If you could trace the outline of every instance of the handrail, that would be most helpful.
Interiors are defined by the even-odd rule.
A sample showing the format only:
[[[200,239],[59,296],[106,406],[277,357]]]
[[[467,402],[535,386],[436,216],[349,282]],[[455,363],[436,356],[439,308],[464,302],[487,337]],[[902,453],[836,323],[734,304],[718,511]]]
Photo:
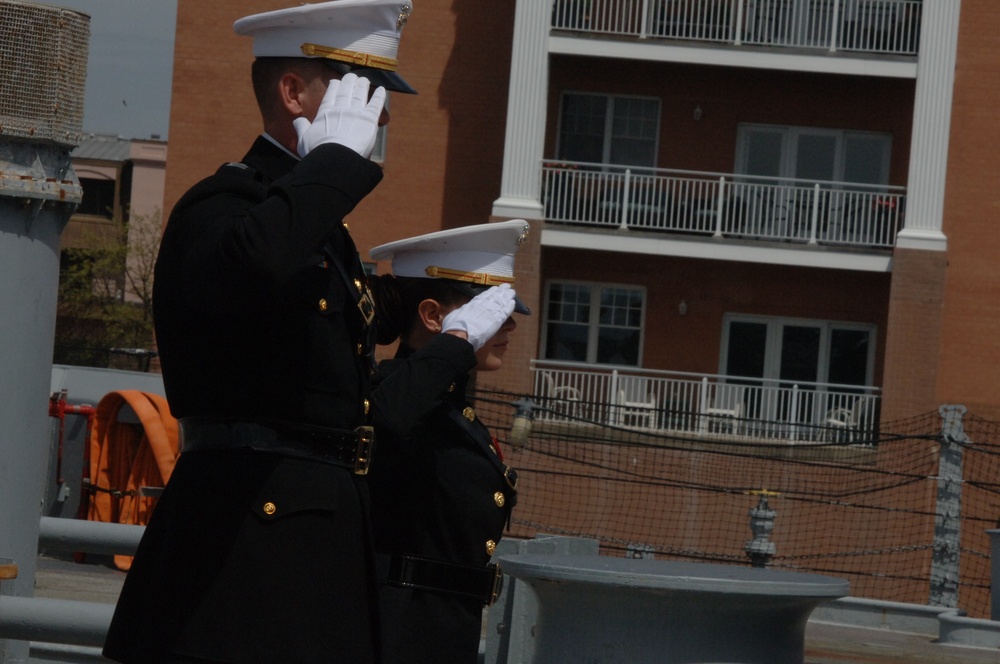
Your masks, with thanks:
[[[867,443],[874,439],[881,391],[879,387],[744,377],[619,367],[606,367],[533,359],[534,392],[543,407],[537,419],[577,419],[617,426],[636,426],[640,428],[699,434],[720,433],[743,435],[755,439],[795,442],[824,442]]]
[[[596,225],[627,230],[648,230],[760,240],[884,249],[894,247],[896,234],[904,226],[905,188],[900,186],[730,174],[564,161],[546,161],[541,165],[542,196],[547,223]]]
[[[554,0],[551,28],[555,30],[612,35],[626,37],[704,42],[737,46],[750,45],[770,47],[912,56],[918,52],[922,7],[921,0],[817,0],[795,3],[780,0],[687,0],[683,3],[658,2],[653,0]]]
[[[66,661],[91,661],[82,657],[86,655],[95,656],[95,652],[87,649],[102,647],[115,607],[111,604],[84,601],[29,597],[0,596],[0,639],[30,640],[48,643],[81,646],[72,652],[80,658]],[[110,554],[133,554],[146,527],[142,526],[53,517],[41,517],[39,524],[39,546],[40,550]]]

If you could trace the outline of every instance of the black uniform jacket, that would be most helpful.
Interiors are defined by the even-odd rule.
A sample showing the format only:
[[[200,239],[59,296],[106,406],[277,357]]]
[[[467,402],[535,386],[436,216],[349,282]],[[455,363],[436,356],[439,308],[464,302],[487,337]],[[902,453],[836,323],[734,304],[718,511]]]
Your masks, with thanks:
[[[395,359],[381,362],[374,380],[372,402],[378,445],[369,479],[372,496],[372,516],[377,552],[406,554],[485,568],[509,518],[517,494],[504,475],[505,468],[494,449],[492,435],[474,414],[465,396],[465,388],[476,361],[471,344],[453,335],[440,334],[418,351],[401,348]],[[483,606],[481,602],[427,591],[405,589],[385,585],[380,588],[385,664],[434,662],[473,663],[477,660]]]
[[[341,145],[321,145],[300,161],[260,137],[240,165],[228,165],[192,188],[177,204],[166,227],[155,272],[154,319],[168,401],[176,418],[198,416],[255,422],[288,422],[348,429],[364,423],[369,373],[365,326],[357,303],[364,274],[342,218],[381,181],[381,168]],[[255,450],[184,451],[154,511],[122,591],[105,646],[105,655],[123,662],[149,664],[171,660],[175,654],[222,662],[254,663],[339,661],[373,662],[374,592],[366,488],[347,468]]]

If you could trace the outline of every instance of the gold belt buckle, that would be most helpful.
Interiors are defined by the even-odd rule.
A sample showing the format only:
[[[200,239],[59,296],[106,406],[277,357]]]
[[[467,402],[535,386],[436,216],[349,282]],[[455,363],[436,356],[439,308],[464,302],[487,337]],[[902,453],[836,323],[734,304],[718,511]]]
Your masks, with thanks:
[[[492,606],[497,600],[502,591],[503,583],[503,572],[498,564],[491,565],[494,569],[494,574],[489,598],[486,604],[488,606]]]
[[[362,476],[367,475],[369,469],[375,438],[373,426],[357,426],[358,441],[353,472],[358,475]]]

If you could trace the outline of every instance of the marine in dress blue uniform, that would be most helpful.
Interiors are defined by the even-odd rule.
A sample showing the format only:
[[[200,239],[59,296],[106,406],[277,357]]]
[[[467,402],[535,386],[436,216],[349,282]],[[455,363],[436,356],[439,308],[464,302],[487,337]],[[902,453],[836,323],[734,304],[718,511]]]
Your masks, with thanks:
[[[154,318],[168,402],[180,422],[183,452],[150,520],[122,590],[104,649],[106,657],[131,664],[186,662],[268,663],[333,661],[378,662],[374,572],[365,475],[371,452],[369,395],[372,307],[359,257],[343,220],[383,178],[380,167],[367,159],[381,118],[384,91],[371,94],[365,75],[394,90],[412,91],[392,69],[358,69],[355,63],[391,68],[401,27],[411,10],[410,1],[337,0],[240,19],[235,30],[253,37],[257,59],[321,59],[288,71],[300,73],[330,66],[330,82],[314,116],[277,126],[264,108],[265,131],[239,163],[228,164],[192,188],[175,206],[165,230],[155,271]],[[351,131],[330,134],[317,125],[332,118],[351,123]]]
[[[489,561],[516,504],[516,471],[505,464],[491,432],[482,424],[466,394],[466,387],[482,353],[468,340],[445,333],[446,323],[415,349],[404,335],[395,358],[380,362],[373,384],[373,414],[381,448],[369,478],[373,503],[373,524],[380,580],[380,595],[385,663],[473,663],[477,660],[483,607],[494,599],[500,571]],[[457,292],[456,306],[492,288],[513,282],[513,255],[528,226],[522,220],[460,228],[394,242],[371,250],[372,259],[392,259],[392,272],[398,280],[413,279],[444,284]],[[528,314],[528,309],[514,295],[513,310]],[[498,315],[507,318],[509,309]]]

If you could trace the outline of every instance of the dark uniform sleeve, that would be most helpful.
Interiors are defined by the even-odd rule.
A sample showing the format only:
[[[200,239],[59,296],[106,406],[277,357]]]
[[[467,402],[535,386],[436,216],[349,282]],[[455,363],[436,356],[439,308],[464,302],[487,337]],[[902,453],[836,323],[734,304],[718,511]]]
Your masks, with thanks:
[[[289,173],[265,187],[234,168],[226,169],[193,188],[179,203],[171,217],[163,246],[185,248],[173,265],[177,271],[175,285],[181,285],[187,305],[199,311],[245,311],[248,306],[259,306],[275,296],[305,265],[322,259],[317,250],[361,199],[371,192],[382,178],[382,168],[342,145],[329,144],[315,148]]]
[[[378,437],[385,433],[389,437],[404,440],[410,439],[421,431],[429,416],[444,403],[450,391],[456,389],[456,380],[463,379],[477,364],[473,346],[467,341],[451,334],[439,334],[423,347],[404,360],[394,361],[393,371],[386,376],[378,376],[372,395],[373,421]]]

